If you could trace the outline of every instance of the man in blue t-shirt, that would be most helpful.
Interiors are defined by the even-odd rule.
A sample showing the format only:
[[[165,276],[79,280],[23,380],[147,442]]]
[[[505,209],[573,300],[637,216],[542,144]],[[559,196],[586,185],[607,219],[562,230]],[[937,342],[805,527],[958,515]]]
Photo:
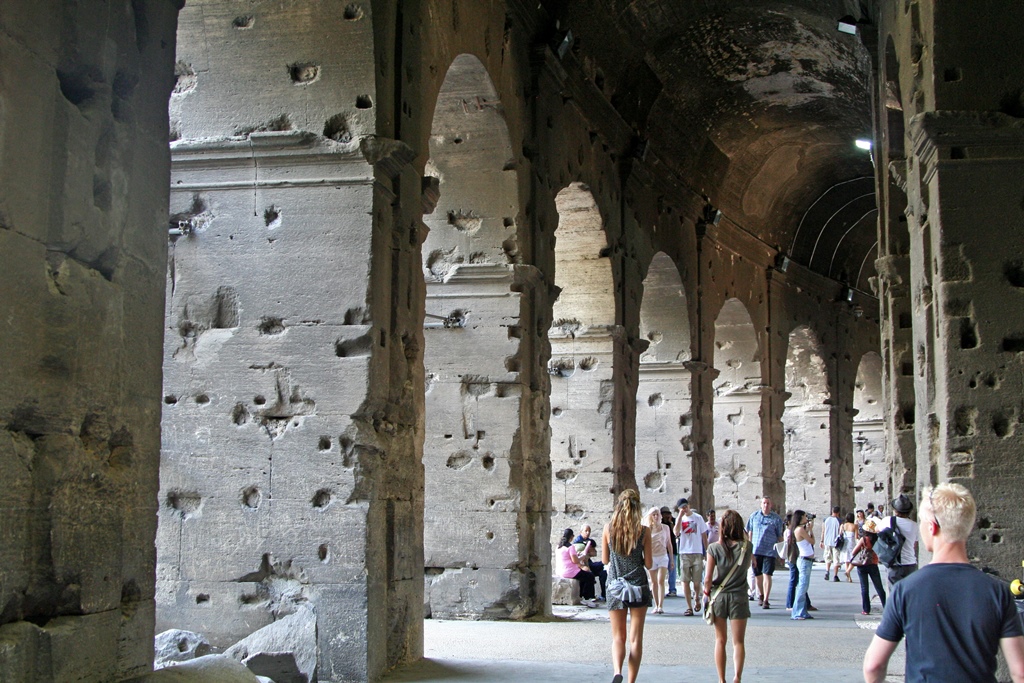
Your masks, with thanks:
[[[924,489],[919,509],[920,537],[926,549],[933,553],[931,563],[895,584],[876,633],[865,655],[863,669],[866,683],[880,683],[885,680],[888,662],[901,639],[906,637],[905,683],[923,683],[931,681],[959,681],[977,683],[995,683],[996,653],[1000,647],[1008,663],[1013,683],[1024,683],[1024,631],[1008,586],[970,565],[966,549],[966,541],[975,523],[976,503],[967,489],[957,484],[941,484],[932,489]]]
[[[770,607],[769,599],[772,586],[772,576],[774,572],[776,552],[773,545],[783,539],[785,526],[780,516],[772,510],[772,500],[766,495],[761,502],[761,509],[751,514],[746,525],[747,536],[753,546],[752,568],[754,573],[759,605],[766,610]]]

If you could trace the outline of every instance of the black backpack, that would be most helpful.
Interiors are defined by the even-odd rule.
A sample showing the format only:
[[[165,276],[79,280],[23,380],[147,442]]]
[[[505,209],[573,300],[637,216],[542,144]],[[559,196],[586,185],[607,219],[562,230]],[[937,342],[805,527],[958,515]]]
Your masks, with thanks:
[[[905,542],[905,538],[897,524],[896,517],[890,517],[890,526],[878,532],[876,541],[873,548],[879,559],[880,563],[889,568],[899,565],[902,551]]]

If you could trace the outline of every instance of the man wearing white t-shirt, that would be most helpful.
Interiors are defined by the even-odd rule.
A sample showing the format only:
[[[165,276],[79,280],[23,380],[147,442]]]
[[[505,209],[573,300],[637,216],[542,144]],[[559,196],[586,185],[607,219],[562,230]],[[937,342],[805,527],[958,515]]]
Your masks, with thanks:
[[[892,502],[892,507],[895,513],[895,517],[884,517],[878,527],[879,531],[890,527],[894,520],[904,539],[898,563],[887,568],[888,582],[890,588],[896,583],[917,570],[917,554],[919,535],[919,529],[917,523],[907,517],[913,511],[913,503],[906,495],[902,494]]]
[[[701,516],[690,508],[687,499],[683,498],[676,503],[678,514],[674,530],[678,540],[678,551],[680,559],[679,575],[688,606],[683,616],[693,616],[695,609],[698,613],[701,608],[698,598],[702,593],[703,573],[703,560],[708,544],[708,526]],[[691,583],[694,589],[691,593]]]

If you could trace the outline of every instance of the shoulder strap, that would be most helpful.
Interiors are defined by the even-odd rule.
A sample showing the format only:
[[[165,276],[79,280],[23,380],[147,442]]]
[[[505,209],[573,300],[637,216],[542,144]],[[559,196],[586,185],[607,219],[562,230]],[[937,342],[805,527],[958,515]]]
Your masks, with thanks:
[[[719,585],[714,594],[709,597],[713,601],[733,576],[738,568],[743,562],[747,548],[747,542],[742,540],[741,545],[742,545],[740,554],[736,561]]]

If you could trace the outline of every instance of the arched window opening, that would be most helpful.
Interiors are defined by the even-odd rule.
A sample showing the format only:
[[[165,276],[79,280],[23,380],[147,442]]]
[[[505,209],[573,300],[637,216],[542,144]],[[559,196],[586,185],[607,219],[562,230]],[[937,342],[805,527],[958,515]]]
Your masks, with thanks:
[[[555,197],[559,223],[555,233],[555,284],[561,290],[552,310],[552,325],[548,332],[551,351],[548,369],[550,375],[552,500],[552,538],[556,538],[565,527],[575,529],[585,522],[598,531],[607,520],[613,503],[610,492],[614,484],[613,458],[614,352],[613,335],[615,320],[612,271],[602,216],[588,187],[582,183],[572,183]]]
[[[652,260],[643,285],[643,299],[640,312],[640,336],[650,344],[641,357],[636,403],[635,467],[638,484],[645,500],[659,506],[672,506],[679,497],[690,497],[693,479],[692,464],[692,435],[691,376],[684,363],[690,359],[690,332],[686,296],[678,270],[670,257],[660,251]]]
[[[519,370],[519,337],[514,333],[520,316],[520,296],[512,290],[516,216],[518,212],[516,171],[506,169],[512,153],[506,124],[499,106],[478,107],[477,102],[497,103],[497,92],[479,59],[463,54],[453,61],[442,85],[434,113],[426,174],[437,178],[440,194],[437,207],[423,219],[430,230],[422,248],[424,276],[427,284],[425,315],[424,542],[426,616],[437,618],[518,618],[536,612],[529,583],[530,557],[542,551],[529,546],[533,535],[521,516],[534,505],[523,485],[519,432],[522,389]]]
[[[882,360],[879,354],[870,351],[861,358],[854,387],[854,407],[856,411],[853,422],[853,466],[856,507],[862,509],[870,502],[883,503],[888,499],[887,484],[888,472],[885,459],[885,442],[882,391]]]
[[[832,506],[831,465],[831,404],[828,383],[828,373],[816,335],[810,328],[801,325],[790,334],[785,369],[785,387],[788,394],[782,419],[784,434],[784,479],[786,486],[786,510],[802,509],[826,515]]]
[[[757,502],[763,491],[762,470],[762,452],[760,418],[762,379],[759,346],[751,319],[744,305],[738,299],[729,299],[723,306],[715,322],[714,367],[719,373],[713,382],[714,396],[713,420],[715,472],[714,486],[715,506],[721,508],[746,509]]]

